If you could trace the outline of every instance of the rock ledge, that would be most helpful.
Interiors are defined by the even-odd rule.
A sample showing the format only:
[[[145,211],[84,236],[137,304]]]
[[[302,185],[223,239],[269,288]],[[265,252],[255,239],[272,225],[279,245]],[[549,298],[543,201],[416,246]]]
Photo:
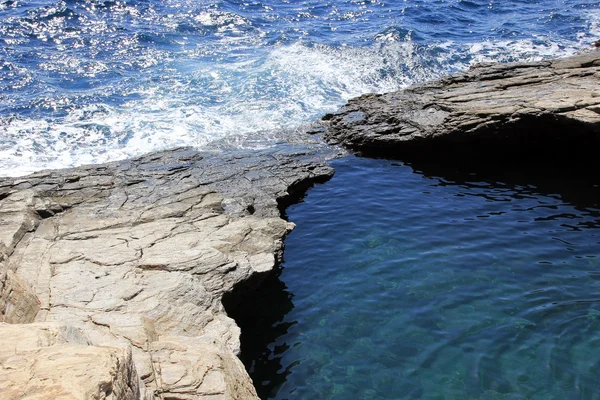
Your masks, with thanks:
[[[250,282],[257,283],[274,268],[283,251],[283,238],[295,225],[280,218],[279,203],[289,201],[315,182],[327,180],[334,172],[316,151],[281,146],[276,149],[250,153],[201,153],[185,148],[150,155],[133,160],[67,170],[43,172],[21,178],[0,180],[0,398],[15,399],[244,399],[258,398],[251,381],[237,355],[240,351],[239,330],[222,305],[223,296]]]
[[[327,140],[369,154],[398,156],[431,153],[437,156],[455,154],[486,157],[503,152],[510,154],[525,152],[529,155],[546,154],[551,150],[560,152],[572,148],[579,154],[600,143],[600,51],[591,51],[571,58],[529,63],[495,64],[480,64],[463,73],[456,74],[437,81],[419,85],[398,92],[365,95],[351,100],[337,112],[323,117]]]

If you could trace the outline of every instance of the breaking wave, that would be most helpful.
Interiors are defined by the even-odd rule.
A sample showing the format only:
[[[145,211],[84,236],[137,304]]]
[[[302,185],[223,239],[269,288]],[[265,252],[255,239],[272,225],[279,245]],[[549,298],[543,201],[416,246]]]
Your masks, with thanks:
[[[466,68],[476,62],[530,60],[569,55],[591,44],[600,37],[600,7],[597,3],[568,0],[563,7],[532,1],[521,1],[523,14],[489,1],[452,1],[431,4],[416,0],[403,1],[403,8],[380,1],[343,1],[288,3],[243,3],[226,0],[202,6],[181,0],[163,2],[78,0],[41,2],[42,7],[11,0],[0,3],[0,175],[21,175],[45,168],[57,168],[122,159],[157,150],[184,145],[206,148],[216,141],[226,139],[243,147],[245,142],[231,138],[259,137],[260,146],[268,146],[278,139],[277,132],[295,128],[339,107],[350,98],[368,92],[386,92]]]

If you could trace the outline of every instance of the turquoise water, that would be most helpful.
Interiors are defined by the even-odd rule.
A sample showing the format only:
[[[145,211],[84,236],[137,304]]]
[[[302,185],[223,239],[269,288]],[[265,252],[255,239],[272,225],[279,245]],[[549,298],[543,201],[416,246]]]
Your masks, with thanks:
[[[348,158],[335,162],[336,174],[330,182],[311,189],[304,200],[288,209],[288,217],[298,225],[286,240],[285,261],[278,275],[267,282],[261,298],[242,311],[243,347],[244,358],[262,399],[600,399],[600,180],[563,171],[559,164],[536,171],[525,168],[501,172],[472,172],[468,169],[440,168],[425,164],[411,166],[384,160]]]

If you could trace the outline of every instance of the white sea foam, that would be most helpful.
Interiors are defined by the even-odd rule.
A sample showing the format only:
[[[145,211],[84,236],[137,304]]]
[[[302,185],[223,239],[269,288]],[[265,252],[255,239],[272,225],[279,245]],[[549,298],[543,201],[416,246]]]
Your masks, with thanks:
[[[260,40],[260,32],[252,38],[223,36],[223,46],[231,46],[234,40],[236,51],[243,53],[246,45],[249,57],[240,57],[221,64],[201,61],[203,48],[189,50],[186,57],[167,65],[163,79],[139,81],[138,86],[124,88],[125,94],[138,96],[118,106],[99,103],[92,105],[71,105],[64,116],[42,119],[13,116],[0,118],[0,174],[16,176],[47,168],[57,168],[122,159],[176,146],[194,146],[201,149],[215,141],[226,139],[229,144],[249,145],[238,138],[263,136],[263,142],[252,140],[252,146],[267,146],[278,138],[276,131],[297,127],[337,108],[350,98],[369,92],[383,92],[400,89],[412,83],[434,78],[449,71],[467,68],[469,64],[485,61],[533,60],[572,54],[600,37],[600,11],[588,13],[588,27],[579,34],[577,41],[556,42],[544,37],[527,40],[501,41],[485,41],[467,44],[448,42],[425,45],[383,34],[371,47],[331,46],[297,42],[292,44],[260,49],[253,47],[253,41]],[[68,71],[91,77],[106,71],[108,65],[65,57],[41,65],[49,71]],[[229,14],[204,14],[194,17],[199,24],[237,27],[250,24]],[[164,62],[169,55],[163,51],[151,50],[140,53],[134,62],[147,62],[149,68]]]

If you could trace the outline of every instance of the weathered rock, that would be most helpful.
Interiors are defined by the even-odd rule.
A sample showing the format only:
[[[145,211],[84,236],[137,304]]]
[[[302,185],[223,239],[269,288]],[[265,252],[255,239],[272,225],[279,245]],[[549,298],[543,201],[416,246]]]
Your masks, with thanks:
[[[246,399],[257,398],[252,383],[239,359],[239,329],[225,311],[222,297],[248,283],[255,284],[273,269],[282,252],[284,237],[294,226],[280,217],[280,207],[315,181],[328,179],[333,172],[314,151],[279,148],[261,152],[217,154],[178,149],[127,161],[68,170],[43,172],[21,178],[0,180],[0,224],[4,225],[0,239],[0,306],[2,321],[34,325],[0,325],[3,349],[16,349],[22,363],[16,367],[8,353],[2,359],[0,398],[39,398],[38,393],[65,393],[63,398],[152,399]],[[23,344],[23,335],[8,328],[44,332],[37,346]],[[55,332],[59,323],[63,332],[79,332],[66,338]],[[135,367],[129,375],[121,376],[131,361]],[[95,357],[99,364],[84,372]]]
[[[40,301],[32,291],[29,285],[25,284],[12,270],[7,270],[5,265],[1,265],[2,270],[0,273],[0,322],[15,323],[28,323],[34,320],[40,309]]]
[[[600,51],[591,52],[559,60],[524,63],[478,65],[467,71],[433,82],[415,86],[399,92],[365,95],[352,100],[337,112],[324,116],[325,134],[329,141],[372,154],[392,155],[426,153],[447,154],[467,152],[471,156],[479,154],[485,156],[525,151],[531,154],[542,153],[550,148],[561,151],[571,147],[580,154],[600,143]]]
[[[124,347],[119,348],[94,346],[89,343],[83,332],[59,324],[44,323],[40,324],[22,324],[16,325],[0,324],[0,399],[17,399],[24,398],[33,400],[60,399],[104,399],[108,400],[125,399],[132,400],[140,398],[139,381],[134,365],[130,348]]]

